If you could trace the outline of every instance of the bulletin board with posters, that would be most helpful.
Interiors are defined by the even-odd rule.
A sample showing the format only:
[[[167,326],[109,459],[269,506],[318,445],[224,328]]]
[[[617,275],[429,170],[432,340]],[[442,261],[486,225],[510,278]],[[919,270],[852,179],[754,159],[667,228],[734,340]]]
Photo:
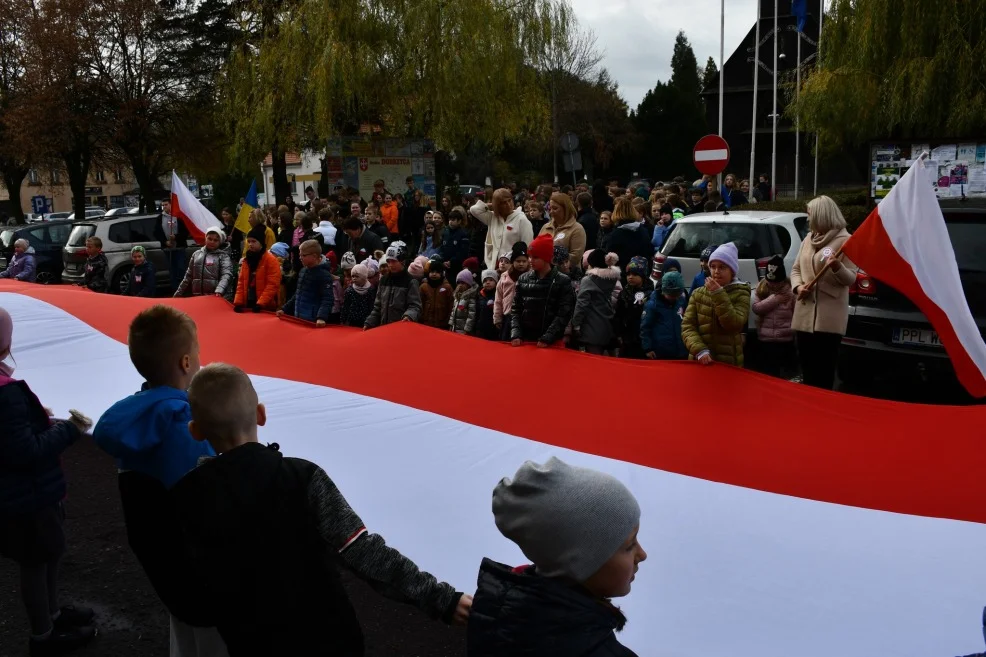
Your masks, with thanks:
[[[921,153],[927,151],[929,155],[926,165],[927,176],[939,199],[986,198],[986,140],[963,140],[959,141],[936,143],[928,142],[884,143],[871,144],[871,196],[878,202],[885,197]]]
[[[332,138],[328,141],[326,155],[327,159],[330,189],[340,185],[358,189],[363,199],[369,200],[373,191],[373,182],[382,179],[387,190],[393,193],[402,193],[407,189],[406,180],[409,175],[414,178],[415,186],[429,196],[435,196],[437,189],[435,173],[434,144],[431,140],[398,139],[373,136]]]

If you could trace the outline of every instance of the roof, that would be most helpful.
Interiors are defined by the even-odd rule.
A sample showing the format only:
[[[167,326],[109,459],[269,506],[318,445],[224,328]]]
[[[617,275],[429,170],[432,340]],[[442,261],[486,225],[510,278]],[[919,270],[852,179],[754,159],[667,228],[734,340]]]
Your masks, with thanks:
[[[690,222],[695,221],[699,222],[720,221],[777,221],[806,216],[806,212],[755,211],[749,210],[731,210],[727,214],[721,211],[691,214],[677,220],[677,222]]]
[[[285,152],[285,159],[286,165],[297,165],[302,164],[302,159],[300,154],[292,152]],[[272,154],[268,153],[265,157],[263,162],[263,166],[268,167],[272,166]]]

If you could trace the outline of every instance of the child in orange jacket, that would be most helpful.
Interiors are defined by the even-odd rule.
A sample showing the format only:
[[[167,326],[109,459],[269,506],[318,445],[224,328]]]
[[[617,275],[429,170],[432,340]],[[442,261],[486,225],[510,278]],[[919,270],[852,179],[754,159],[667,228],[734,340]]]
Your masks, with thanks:
[[[234,301],[234,310],[239,313],[249,307],[255,313],[263,310],[276,311],[282,272],[278,259],[267,250],[265,240],[265,226],[256,226],[247,234],[247,255],[241,260],[236,294]]]

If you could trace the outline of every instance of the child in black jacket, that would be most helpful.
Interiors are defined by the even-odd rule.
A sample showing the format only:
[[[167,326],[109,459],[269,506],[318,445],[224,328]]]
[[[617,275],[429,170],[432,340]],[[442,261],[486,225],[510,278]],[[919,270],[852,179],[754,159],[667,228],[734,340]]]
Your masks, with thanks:
[[[93,236],[86,240],[87,261],[85,266],[84,279],[82,286],[96,292],[107,292],[108,288],[107,272],[108,268],[108,260],[102,252],[102,242],[100,238]]]
[[[482,286],[477,296],[476,302],[477,306],[477,312],[474,335],[487,340],[499,340],[499,333],[494,322],[496,286],[499,276],[495,270],[489,269],[482,272]]]
[[[259,445],[256,430],[266,422],[266,413],[247,374],[235,367],[219,363],[204,367],[194,378],[188,391],[192,412],[191,433],[197,440],[208,440],[218,453],[184,477],[171,492],[191,568],[196,575],[191,585],[196,596],[214,613],[214,619],[231,657],[262,655],[363,655],[363,640],[359,623],[338,575],[339,561],[394,599],[414,604],[434,618],[465,623],[473,600],[419,568],[368,530],[326,473],[311,461],[281,456],[276,445]],[[223,500],[221,505],[203,504],[203,500]]]
[[[143,246],[137,245],[132,248],[131,255],[133,265],[124,295],[128,296],[151,297],[156,297],[156,271],[154,265],[146,258],[146,251]]]
[[[632,258],[626,269],[627,284],[619,295],[614,316],[614,331],[619,343],[621,358],[643,359],[645,355],[641,346],[640,322],[644,307],[654,290],[654,285],[648,275],[648,261],[644,258],[637,256]]]

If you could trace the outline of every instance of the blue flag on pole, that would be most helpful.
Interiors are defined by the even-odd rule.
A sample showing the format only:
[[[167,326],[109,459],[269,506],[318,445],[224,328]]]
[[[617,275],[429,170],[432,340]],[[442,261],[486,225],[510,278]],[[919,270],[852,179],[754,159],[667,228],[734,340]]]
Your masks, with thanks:
[[[797,27],[799,32],[803,32],[807,17],[807,0],[792,0],[792,13],[797,19]]]

